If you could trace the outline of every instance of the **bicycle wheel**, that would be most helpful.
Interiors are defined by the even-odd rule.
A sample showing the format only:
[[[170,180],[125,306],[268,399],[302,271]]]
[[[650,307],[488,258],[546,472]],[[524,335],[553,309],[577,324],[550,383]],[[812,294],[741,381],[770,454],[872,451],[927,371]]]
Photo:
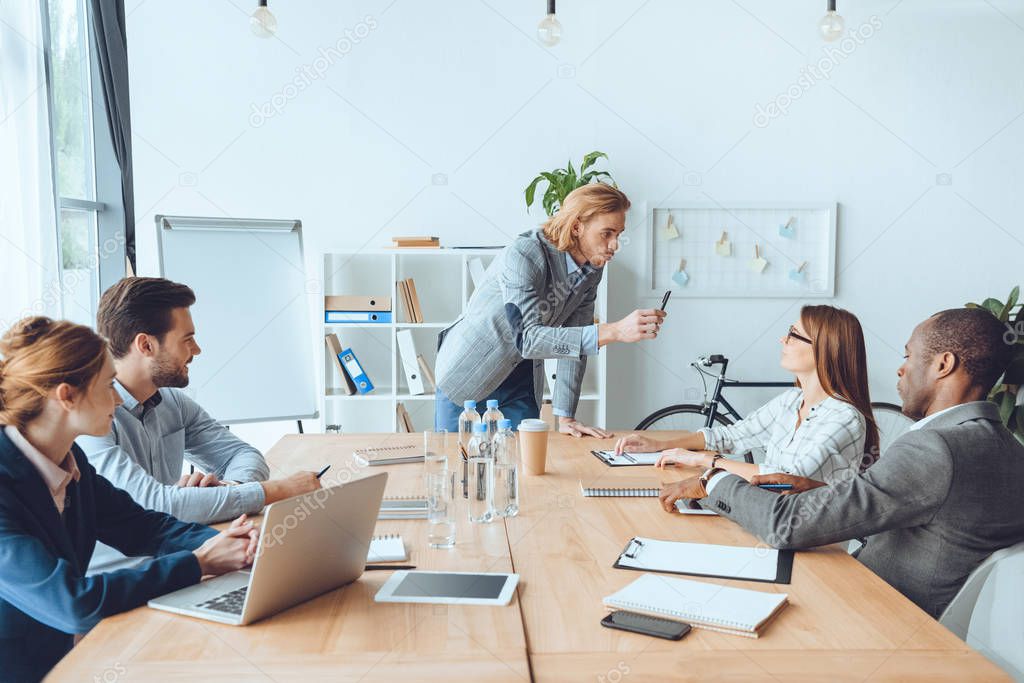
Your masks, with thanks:
[[[704,427],[707,415],[706,406],[691,404],[679,404],[660,409],[643,419],[635,429],[640,430],[675,430],[696,431]],[[734,424],[730,418],[721,414],[716,414],[715,423],[722,425],[729,425]],[[753,451],[740,454],[747,463],[755,462],[755,455]],[[763,451],[758,448],[758,453],[763,461]]]
[[[882,402],[873,402],[871,405],[873,414],[879,430],[879,451],[880,457],[885,453],[889,445],[907,431],[914,421],[902,413],[901,407],[894,404]]]
[[[705,406],[693,404],[678,404],[663,408],[646,417],[636,426],[634,430],[675,430],[696,431],[704,427],[707,415]],[[716,414],[715,421],[723,425],[729,425],[733,422],[727,417],[721,414]]]

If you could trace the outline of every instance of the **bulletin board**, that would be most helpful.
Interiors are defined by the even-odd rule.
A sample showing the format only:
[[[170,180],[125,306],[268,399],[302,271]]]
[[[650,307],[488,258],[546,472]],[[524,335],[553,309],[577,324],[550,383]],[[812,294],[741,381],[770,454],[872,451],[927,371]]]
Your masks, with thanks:
[[[837,213],[837,203],[762,202],[690,202],[671,208],[656,208],[651,213],[647,281],[651,295],[659,295],[670,288],[675,296],[701,298],[735,297],[740,298],[827,298],[835,296]]]

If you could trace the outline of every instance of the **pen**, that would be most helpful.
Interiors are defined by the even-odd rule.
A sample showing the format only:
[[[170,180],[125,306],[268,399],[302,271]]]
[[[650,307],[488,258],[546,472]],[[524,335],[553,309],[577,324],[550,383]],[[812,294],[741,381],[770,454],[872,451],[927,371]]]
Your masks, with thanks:
[[[331,467],[330,463],[329,465],[325,466],[316,476],[317,479],[320,479],[325,472]]]
[[[371,564],[367,564],[365,567],[365,571],[382,570],[409,570],[416,569],[416,565],[393,565]]]
[[[631,462],[635,464],[636,460],[630,455],[629,454],[624,452],[623,454],[622,452],[622,457],[623,457]]]
[[[666,307],[668,301],[672,293],[672,290],[667,290],[664,295],[661,303],[660,310],[664,311]]]
[[[791,490],[793,488],[792,484],[782,484],[768,483],[766,484],[759,484],[758,487],[763,489],[777,491]]]

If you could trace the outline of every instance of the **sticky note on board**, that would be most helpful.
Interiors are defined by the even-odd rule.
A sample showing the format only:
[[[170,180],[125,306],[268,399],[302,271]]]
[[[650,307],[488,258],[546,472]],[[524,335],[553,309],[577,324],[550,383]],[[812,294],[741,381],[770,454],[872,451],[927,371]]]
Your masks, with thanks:
[[[671,214],[669,214],[667,223],[665,227],[665,233],[666,239],[670,240],[678,238],[680,234],[674,223],[674,220]]]
[[[760,254],[759,245],[755,245],[755,256],[749,263],[749,269],[753,272],[758,273],[762,273],[768,265],[768,261]]]
[[[673,282],[680,286],[686,286],[689,280],[689,277],[685,271],[680,270],[673,273],[672,278]]]
[[[798,283],[802,283],[806,281],[806,269],[807,263],[805,260],[798,268],[790,269],[788,276],[790,280]]]
[[[791,239],[795,239],[795,218],[791,216],[785,224],[779,224],[778,232],[781,237]]]
[[[719,240],[715,244],[715,251],[716,255],[723,257],[731,256],[732,252],[732,245],[727,236],[727,232],[723,232]]]

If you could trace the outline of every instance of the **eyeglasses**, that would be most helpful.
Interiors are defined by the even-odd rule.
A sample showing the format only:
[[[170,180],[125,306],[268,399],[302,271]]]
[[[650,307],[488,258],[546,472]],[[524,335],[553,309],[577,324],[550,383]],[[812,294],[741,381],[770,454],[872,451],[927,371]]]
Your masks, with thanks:
[[[799,334],[794,328],[795,327],[790,326],[787,333],[786,338],[786,343],[793,339],[803,342],[807,344],[813,344],[812,340]]]

